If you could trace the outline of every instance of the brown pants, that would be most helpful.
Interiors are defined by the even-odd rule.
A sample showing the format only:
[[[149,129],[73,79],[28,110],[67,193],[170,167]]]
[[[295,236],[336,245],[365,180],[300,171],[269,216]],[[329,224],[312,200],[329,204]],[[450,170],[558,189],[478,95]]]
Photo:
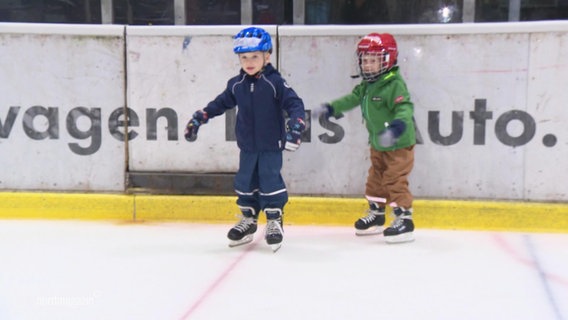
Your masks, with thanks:
[[[408,177],[412,170],[414,162],[414,146],[387,152],[375,150],[371,147],[371,166],[369,170],[366,185],[366,198],[370,201],[377,202],[381,206],[388,203],[394,207],[403,207],[409,210],[412,206],[413,197],[409,189]]]

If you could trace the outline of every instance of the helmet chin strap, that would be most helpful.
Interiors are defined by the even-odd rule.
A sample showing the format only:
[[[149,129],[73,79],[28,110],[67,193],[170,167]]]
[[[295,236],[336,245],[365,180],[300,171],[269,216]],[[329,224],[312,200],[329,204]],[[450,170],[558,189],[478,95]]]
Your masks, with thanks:
[[[362,75],[361,75],[364,80],[368,82],[373,82],[377,80],[382,74],[377,74],[365,76],[363,73]]]

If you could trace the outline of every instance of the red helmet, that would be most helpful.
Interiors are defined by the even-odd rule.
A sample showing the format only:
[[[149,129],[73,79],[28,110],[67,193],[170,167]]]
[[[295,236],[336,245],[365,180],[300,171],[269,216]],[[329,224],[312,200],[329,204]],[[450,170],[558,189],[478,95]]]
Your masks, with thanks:
[[[380,75],[390,70],[397,62],[398,51],[396,42],[394,38],[391,34],[385,33],[381,34],[377,33],[370,33],[362,38],[357,45],[357,57],[361,75],[366,80],[374,80]],[[363,55],[375,55],[381,58],[381,65],[378,71],[372,71],[364,70],[361,59]]]

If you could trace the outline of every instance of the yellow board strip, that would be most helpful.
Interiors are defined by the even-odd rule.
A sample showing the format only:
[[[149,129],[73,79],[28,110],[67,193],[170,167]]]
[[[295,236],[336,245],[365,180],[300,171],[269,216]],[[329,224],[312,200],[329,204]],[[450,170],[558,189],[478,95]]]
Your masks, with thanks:
[[[424,200],[414,200],[413,217],[417,228],[455,229],[542,232],[568,232],[568,204],[483,201]],[[137,211],[136,219],[149,220],[184,220],[200,222],[227,223],[234,223],[239,212],[235,202],[237,197],[193,196],[140,196],[136,197]],[[285,224],[318,225],[353,225],[356,219],[365,214],[367,203],[365,199],[308,197],[291,197],[285,209]]]
[[[8,192],[0,192],[0,218],[9,219],[72,219],[95,220],[132,220],[133,197],[125,195],[105,194],[86,194],[64,193],[30,193]]]
[[[95,220],[115,220],[140,222],[157,221],[179,221],[234,224],[239,212],[234,196],[177,196],[136,194],[132,195],[100,194],[36,193],[0,192],[0,218],[9,219],[72,219]],[[568,203],[547,203],[491,201],[426,200],[419,199],[414,202],[414,220],[417,228],[468,230],[522,231],[531,232],[561,232],[568,233]],[[367,208],[367,202],[362,198],[333,198],[296,196],[291,198],[285,209],[285,224],[308,225],[331,225],[352,226],[355,220],[363,215]],[[265,220],[261,215],[261,224]]]

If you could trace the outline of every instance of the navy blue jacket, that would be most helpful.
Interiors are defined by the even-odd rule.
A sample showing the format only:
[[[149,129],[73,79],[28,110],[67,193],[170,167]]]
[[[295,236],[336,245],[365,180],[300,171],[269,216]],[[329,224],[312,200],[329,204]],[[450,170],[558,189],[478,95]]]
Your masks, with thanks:
[[[286,131],[285,118],[286,114],[290,119],[304,118],[305,112],[303,102],[292,88],[286,82],[271,64],[267,64],[261,73],[256,76],[249,76],[241,69],[240,74],[230,79],[225,90],[220,94],[204,108],[210,118],[223,114],[227,110],[238,106],[236,125],[236,134],[238,147],[242,150],[250,152],[275,151],[284,149]]]

